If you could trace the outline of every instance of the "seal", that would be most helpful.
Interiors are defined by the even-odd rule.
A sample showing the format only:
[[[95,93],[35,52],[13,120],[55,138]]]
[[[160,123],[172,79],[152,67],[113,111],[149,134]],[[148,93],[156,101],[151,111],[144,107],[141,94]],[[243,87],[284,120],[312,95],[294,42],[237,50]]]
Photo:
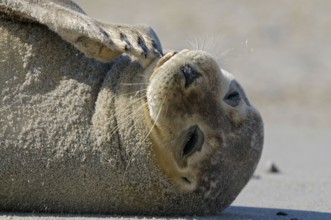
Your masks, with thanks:
[[[133,35],[125,35],[114,25],[107,26],[86,16],[78,6],[68,7],[69,1],[40,1],[38,5],[34,5],[36,1],[12,1],[0,3],[2,15],[0,22],[0,76],[2,84],[0,94],[0,211],[121,214],[130,215],[191,215],[212,214],[221,211],[233,201],[250,179],[260,158],[263,142],[263,124],[261,116],[245,95],[244,90],[231,74],[220,68],[213,57],[204,51],[194,50],[185,50],[178,52],[170,52],[163,56],[162,48],[156,35],[148,28],[128,26],[127,31]],[[55,12],[67,17],[72,24],[71,28],[53,19]],[[34,11],[50,13],[48,17],[38,16]],[[128,44],[135,45],[130,51],[125,49]],[[90,28],[78,28],[86,22]],[[117,37],[110,37],[112,33],[117,33]],[[108,44],[110,38],[115,44]],[[106,33],[100,32],[100,26]]]
[[[261,155],[263,143],[263,123],[259,112],[249,101],[242,87],[231,74],[224,70],[220,69],[214,58],[206,52],[198,50],[184,50],[179,52],[171,52],[145,66],[138,60],[132,60],[125,64],[115,64],[114,71],[105,81],[96,105],[102,107],[97,110],[94,116],[94,128],[99,130],[99,140],[105,144],[109,133],[113,134],[122,130],[121,138],[125,140],[121,145],[127,147],[126,152],[131,152],[122,156],[126,172],[137,181],[137,174],[144,176],[138,180],[142,182],[147,179],[152,179],[154,189],[143,187],[141,194],[145,191],[158,192],[148,199],[148,204],[141,209],[149,209],[148,213],[172,215],[177,214],[210,214],[218,212],[227,207],[237,196],[252,176]],[[105,118],[117,118],[110,126]],[[154,213],[154,204],[161,204]],[[105,106],[111,96],[114,100]],[[145,171],[140,167],[149,167]],[[115,86],[117,90],[109,89]],[[130,142],[135,137],[134,144]],[[131,134],[138,134],[140,138]],[[151,155],[147,160],[146,155]]]
[[[214,59],[205,52],[185,50],[179,53],[170,53],[160,60],[150,79],[147,92],[150,127],[152,123],[151,133],[157,158],[163,170],[178,186],[184,190],[192,191],[196,190],[206,183],[202,180],[206,179],[220,188],[221,177],[225,175],[221,170],[228,166],[221,160],[230,160],[232,167],[238,166],[236,170],[246,170],[237,177],[239,183],[241,178],[247,181],[252,171],[248,172],[248,165],[245,169],[241,164],[250,159],[254,161],[258,160],[263,138],[262,131],[262,121],[258,112],[250,103],[239,83],[226,71],[220,69]],[[254,157],[248,152],[258,150]],[[252,161],[250,166],[254,167]]]

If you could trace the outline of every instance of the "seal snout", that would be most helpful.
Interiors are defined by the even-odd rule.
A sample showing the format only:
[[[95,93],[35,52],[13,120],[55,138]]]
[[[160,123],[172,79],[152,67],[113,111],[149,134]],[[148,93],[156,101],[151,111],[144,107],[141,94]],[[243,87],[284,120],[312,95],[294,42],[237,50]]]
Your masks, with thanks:
[[[186,65],[180,68],[183,75],[184,75],[185,79],[185,88],[186,88],[192,84],[197,78],[201,77],[201,74],[196,71],[189,65]]]

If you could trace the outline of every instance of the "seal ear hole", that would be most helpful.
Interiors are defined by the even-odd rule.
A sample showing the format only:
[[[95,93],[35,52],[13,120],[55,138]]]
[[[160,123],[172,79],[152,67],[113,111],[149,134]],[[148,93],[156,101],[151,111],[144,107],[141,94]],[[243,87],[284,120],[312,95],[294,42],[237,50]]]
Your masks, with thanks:
[[[186,184],[191,184],[191,182],[188,178],[183,176],[182,179]]]
[[[185,144],[182,153],[182,157],[185,158],[186,158],[194,153],[194,152],[199,151],[200,151],[204,142],[204,135],[203,133],[197,125],[196,125],[189,128],[187,133],[186,138]]]

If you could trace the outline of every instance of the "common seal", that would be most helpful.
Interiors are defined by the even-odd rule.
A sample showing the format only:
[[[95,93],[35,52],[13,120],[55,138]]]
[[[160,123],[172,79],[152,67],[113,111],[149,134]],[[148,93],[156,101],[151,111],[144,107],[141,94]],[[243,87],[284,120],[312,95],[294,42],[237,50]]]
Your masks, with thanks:
[[[263,142],[263,124],[260,114],[250,103],[242,88],[232,75],[221,69],[209,53],[197,50],[185,50],[178,52],[170,52],[163,56],[161,46],[154,32],[145,28],[142,34],[151,44],[136,44],[136,48],[128,51],[139,50],[144,52],[117,56],[126,51],[124,47],[108,50],[108,46],[96,38],[86,38],[83,49],[63,36],[81,36],[75,39],[83,39],[90,30],[77,34],[77,29],[60,29],[60,39],[52,22],[46,24],[34,19],[38,23],[25,23],[32,19],[26,15],[22,21],[21,9],[15,9],[17,1],[9,1],[8,5],[1,2],[1,9],[5,16],[0,22],[0,52],[1,101],[0,113],[0,211],[10,211],[123,214],[174,215],[188,215],[211,214],[221,211],[231,203],[252,176],[261,154]],[[103,63],[87,58],[84,54],[103,61],[111,58],[99,54],[113,54],[111,62]],[[90,18],[66,7],[64,11],[76,14],[90,22]],[[39,1],[60,8],[55,2]],[[135,32],[142,30],[132,26],[128,31]],[[29,6],[32,1],[23,1]],[[111,51],[106,53],[98,53],[105,50]],[[59,1],[66,5],[69,1]],[[99,22],[91,22],[98,27]]]

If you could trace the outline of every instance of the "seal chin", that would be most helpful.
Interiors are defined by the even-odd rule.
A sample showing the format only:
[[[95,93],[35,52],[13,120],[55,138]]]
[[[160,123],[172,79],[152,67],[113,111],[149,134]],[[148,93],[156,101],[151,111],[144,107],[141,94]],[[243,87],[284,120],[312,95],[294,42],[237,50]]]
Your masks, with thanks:
[[[254,129],[263,123],[257,111],[249,102],[241,86],[236,82],[231,74],[221,70],[214,59],[205,52],[184,50],[178,53],[172,52],[167,54],[159,60],[149,80],[150,82],[147,89],[147,120],[156,160],[163,172],[183,191],[195,191],[206,187],[206,179],[212,180],[214,186],[220,185],[224,177],[230,180],[240,177],[244,172],[238,172],[232,173],[231,169],[236,167],[243,168],[238,164],[245,164],[249,175],[255,169],[261,150],[255,154],[251,153],[251,149],[262,149],[262,144],[263,135],[261,129]],[[251,143],[258,144],[261,148],[250,147]],[[253,141],[251,137],[256,137]],[[238,175],[233,177],[230,175]]]

